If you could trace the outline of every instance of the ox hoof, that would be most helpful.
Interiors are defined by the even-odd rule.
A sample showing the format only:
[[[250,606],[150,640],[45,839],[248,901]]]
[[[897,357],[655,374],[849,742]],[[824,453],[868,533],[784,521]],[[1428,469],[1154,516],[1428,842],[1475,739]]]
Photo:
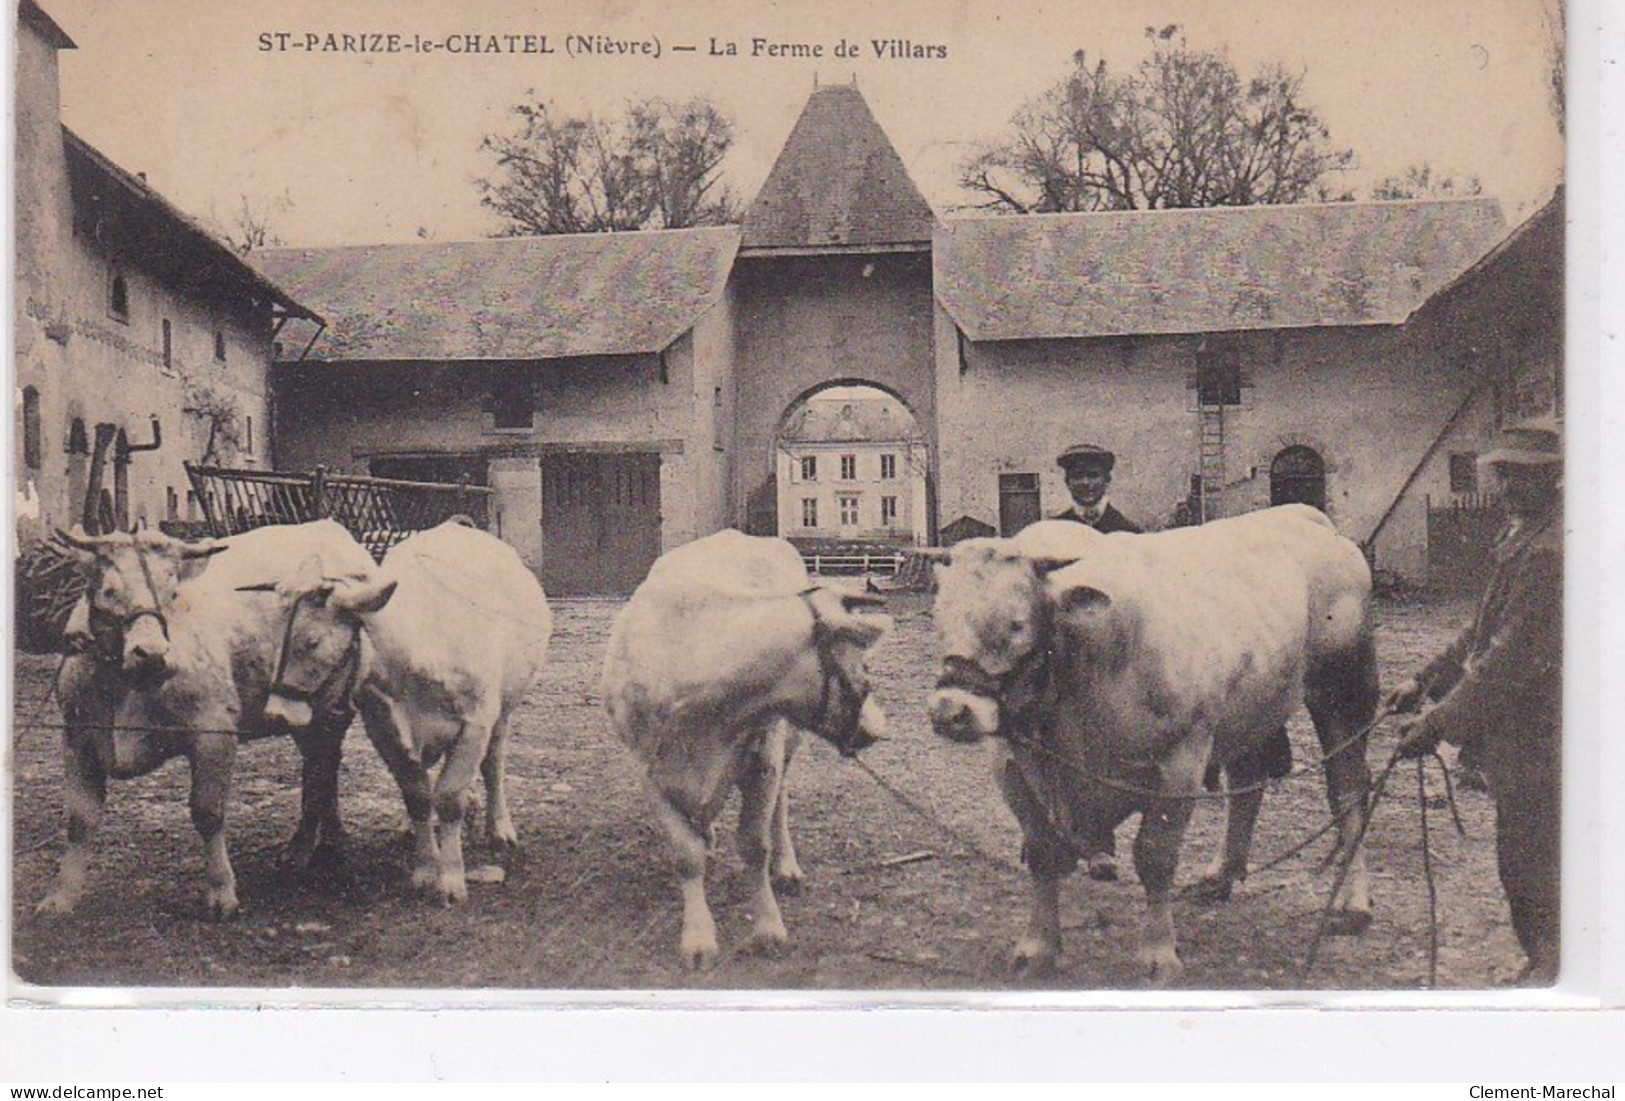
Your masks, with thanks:
[[[766,925],[755,928],[741,950],[750,955],[774,957],[782,955],[788,943],[788,933],[786,927],[781,922],[775,925]]]
[[[1234,883],[1233,878],[1226,876],[1209,874],[1200,878],[1187,889],[1188,896],[1191,900],[1202,903],[1220,903],[1228,901],[1231,897]]]
[[[691,971],[708,971],[714,968],[719,958],[719,950],[714,936],[708,938],[700,937],[690,937],[686,935],[682,938],[679,954],[684,966]]]
[[[1350,909],[1333,911],[1329,916],[1326,926],[1326,934],[1336,936],[1357,936],[1363,934],[1371,925],[1372,915],[1369,910]]]
[[[235,917],[239,909],[239,903],[234,890],[211,890],[205,896],[205,908],[210,919],[217,921],[226,921]]]
[[[775,872],[772,878],[773,886],[778,894],[794,896],[800,893],[803,887],[803,878],[801,869],[795,865]]]
[[[1106,853],[1098,853],[1089,857],[1087,866],[1088,874],[1091,880],[1102,882],[1116,882],[1119,878],[1118,864],[1114,855]]]
[[[1013,953],[1012,970],[1015,975],[1024,978],[1040,978],[1052,975],[1055,971],[1059,953],[1057,947],[1037,937],[1027,937],[1017,942]]]
[[[1137,959],[1148,986],[1165,987],[1179,980],[1184,968],[1176,950],[1171,946],[1159,946],[1152,948],[1142,948],[1137,954]]]
[[[465,875],[448,873],[440,877],[435,893],[443,903],[449,906],[466,903],[468,899],[468,889]]]
[[[34,911],[37,916],[44,918],[60,918],[70,916],[78,902],[76,897],[60,890],[54,890],[37,904]]]

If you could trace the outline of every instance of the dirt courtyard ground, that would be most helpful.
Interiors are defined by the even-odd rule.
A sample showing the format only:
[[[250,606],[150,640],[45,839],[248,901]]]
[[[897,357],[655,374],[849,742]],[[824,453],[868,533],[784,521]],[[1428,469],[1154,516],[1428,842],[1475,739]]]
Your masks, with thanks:
[[[253,742],[240,752],[229,829],[243,910],[234,921],[213,924],[201,914],[202,854],[186,813],[186,768],[175,761],[145,779],[112,785],[89,896],[70,919],[35,917],[64,844],[57,732],[58,713],[45,699],[55,660],[19,657],[13,769],[12,970],[37,985],[576,990],[703,989],[1008,990],[1034,986],[1009,974],[1010,947],[1027,914],[1016,824],[995,791],[981,749],[944,743],[929,731],[923,704],[933,676],[929,598],[898,595],[890,603],[898,627],[872,654],[877,698],[891,717],[892,737],[865,753],[862,762],[907,802],[816,739],[808,739],[791,772],[792,826],[807,880],[801,894],[780,899],[791,940],[778,959],[735,952],[748,927],[745,877],[726,833],[709,879],[724,955],[716,970],[696,976],[677,964],[680,904],[662,840],[652,827],[632,759],[614,739],[597,697],[599,669],[617,601],[558,601],[549,667],[516,721],[509,759],[510,797],[524,850],[501,882],[473,883],[467,905],[445,909],[410,893],[400,794],[361,732],[351,731],[341,791],[349,845],[344,865],[322,876],[279,871],[277,852],[296,822],[298,758],[289,741]],[[1312,974],[1301,974],[1332,875],[1319,869],[1327,842],[1247,880],[1226,904],[1180,903],[1175,909],[1187,989],[1417,989],[1427,982],[1430,928],[1415,767],[1399,768],[1368,832],[1376,920],[1360,938],[1327,939]],[[1437,805],[1428,814],[1437,903],[1439,986],[1481,989],[1504,982],[1519,960],[1494,869],[1493,812],[1484,794],[1457,791],[1467,837],[1458,837]],[[1074,875],[1063,889],[1064,960],[1042,990],[1138,988],[1133,953],[1143,896],[1126,862],[1123,882],[1100,885]],[[1451,636],[1471,610],[1464,605],[1384,601],[1378,608],[1383,683],[1393,684]],[[1309,767],[1267,795],[1253,852],[1257,868],[1327,821],[1320,769]],[[1193,880],[1217,843],[1222,809],[1199,806],[1184,852],[1179,881]],[[1304,713],[1291,726],[1298,765],[1313,761],[1314,736]],[[1391,726],[1376,733],[1369,757],[1378,769],[1392,750]],[[1125,853],[1133,822],[1119,832]],[[477,840],[470,863],[485,859]]]

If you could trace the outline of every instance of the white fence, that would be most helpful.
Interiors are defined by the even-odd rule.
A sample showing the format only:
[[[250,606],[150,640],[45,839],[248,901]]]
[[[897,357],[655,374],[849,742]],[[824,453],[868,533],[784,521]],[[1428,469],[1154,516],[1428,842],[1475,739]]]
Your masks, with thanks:
[[[810,573],[816,576],[835,576],[874,575],[892,577],[898,573],[907,557],[900,551],[857,554],[827,554],[804,552],[803,558]]]

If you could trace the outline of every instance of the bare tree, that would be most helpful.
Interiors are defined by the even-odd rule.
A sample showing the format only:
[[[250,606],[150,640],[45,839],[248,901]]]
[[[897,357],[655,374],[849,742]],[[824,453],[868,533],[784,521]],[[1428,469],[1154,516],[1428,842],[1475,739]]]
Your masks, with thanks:
[[[221,232],[229,246],[241,256],[247,256],[259,249],[281,247],[286,243],[277,233],[272,224],[275,217],[292,209],[292,199],[285,193],[256,204],[246,195],[240,195],[238,207],[228,222],[222,224]],[[222,220],[215,217],[216,224]]]
[[[678,104],[657,97],[632,103],[620,119],[566,116],[532,94],[511,110],[519,124],[515,133],[488,135],[480,146],[497,162],[492,176],[478,181],[482,204],[503,218],[502,236],[620,231],[737,222],[738,206],[717,173],[732,143],[733,123],[708,101],[699,98]]]
[[[1475,174],[1464,178],[1443,174],[1435,175],[1429,164],[1413,164],[1399,174],[1386,177],[1373,185],[1370,197],[1375,200],[1398,200],[1471,197],[1482,194],[1482,180]]]
[[[960,165],[960,185],[974,197],[969,207],[1009,213],[1146,209],[1289,203],[1327,195],[1327,177],[1350,166],[1353,152],[1332,147],[1326,125],[1302,97],[1302,78],[1273,63],[1244,80],[1224,53],[1190,48],[1178,25],[1146,29],[1152,52],[1130,74],[1120,75],[1079,49],[1066,78],[1027,104],[1013,117],[1008,137],[983,145]]]

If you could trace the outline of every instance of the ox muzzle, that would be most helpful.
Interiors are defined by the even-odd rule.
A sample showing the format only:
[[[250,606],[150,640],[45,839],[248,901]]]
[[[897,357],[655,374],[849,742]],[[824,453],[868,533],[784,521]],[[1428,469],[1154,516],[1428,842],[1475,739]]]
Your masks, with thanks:
[[[998,732],[1001,714],[1000,697],[1004,686],[1001,680],[986,672],[975,660],[955,655],[945,658],[935,689],[927,699],[927,708],[933,730],[940,736],[959,743],[973,743]]]

